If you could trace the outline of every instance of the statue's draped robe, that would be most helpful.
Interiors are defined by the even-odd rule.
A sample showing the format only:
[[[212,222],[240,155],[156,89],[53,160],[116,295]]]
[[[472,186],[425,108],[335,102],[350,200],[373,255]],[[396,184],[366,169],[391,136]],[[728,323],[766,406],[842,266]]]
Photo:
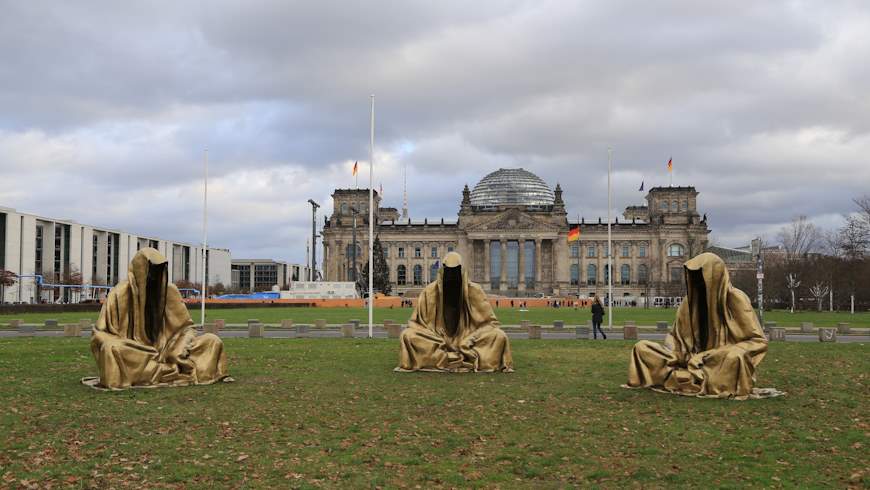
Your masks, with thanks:
[[[92,336],[91,349],[97,363],[99,378],[85,378],[82,382],[97,388],[117,390],[126,388],[200,384],[210,384],[227,378],[226,359],[221,339],[213,334],[196,335],[191,318],[177,288],[168,282],[167,261],[156,249],[146,248],[139,251],[130,263],[128,277],[111,290],[103,306]]]
[[[448,329],[445,321],[444,292],[444,267],[439,270],[437,280],[426,287],[420,295],[415,308],[408,322],[408,326],[400,336],[400,360],[396,371],[482,372],[513,371],[513,363],[508,338],[502,330],[483,290],[476,284],[469,281],[463,267],[461,278],[461,292],[459,296],[459,306],[456,312],[457,322],[455,330]]]
[[[645,387],[676,394],[705,397],[743,398],[771,396],[782,393],[771,389],[760,390],[754,387],[756,369],[767,352],[767,341],[747,295],[731,285],[725,263],[717,256],[710,253],[703,253],[685,263],[687,297],[678,309],[675,322],[663,345],[648,341],[640,341],[634,347],[629,368],[628,387]]]

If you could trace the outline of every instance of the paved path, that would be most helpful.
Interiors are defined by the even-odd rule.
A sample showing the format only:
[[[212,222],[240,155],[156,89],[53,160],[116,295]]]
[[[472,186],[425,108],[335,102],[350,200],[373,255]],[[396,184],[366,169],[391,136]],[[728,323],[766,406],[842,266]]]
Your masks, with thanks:
[[[542,331],[543,339],[576,340],[574,330],[567,328],[562,332],[550,330]],[[840,335],[836,338],[838,343],[870,343],[870,335]],[[340,338],[342,333],[338,330],[313,330],[306,336],[312,338]],[[817,334],[786,334],[786,340],[796,342],[819,342]],[[295,331],[287,330],[265,330],[265,338],[297,338]],[[228,338],[248,338],[248,330],[223,330],[220,336]],[[652,333],[638,332],[638,339],[662,341],[665,337],[665,333]],[[52,330],[48,331],[42,330],[34,334],[39,337],[63,337],[63,332],[59,330]],[[509,338],[514,339],[528,339],[528,334],[525,332],[506,330]],[[17,331],[0,330],[0,338],[20,337]],[[624,340],[621,330],[607,334],[609,340]],[[374,338],[387,338],[387,332],[381,328],[374,328]],[[355,338],[366,338],[368,329],[358,328],[355,333]],[[82,332],[82,337],[90,337],[90,331]],[[592,340],[591,333],[589,339]]]

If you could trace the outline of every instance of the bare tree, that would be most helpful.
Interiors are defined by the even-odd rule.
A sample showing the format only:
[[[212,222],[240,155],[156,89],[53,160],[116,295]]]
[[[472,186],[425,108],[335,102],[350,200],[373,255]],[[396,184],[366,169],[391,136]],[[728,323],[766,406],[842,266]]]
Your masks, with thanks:
[[[778,240],[785,250],[787,255],[787,260],[791,261],[805,256],[810,252],[815,251],[822,241],[822,235],[820,231],[813,223],[809,222],[804,214],[793,219],[792,222],[781,229],[778,234]]]
[[[817,301],[818,305],[818,311],[821,312],[822,310],[822,303],[825,297],[829,291],[829,287],[822,283],[817,283],[808,289],[810,293]]]
[[[5,301],[5,288],[14,285],[17,279],[17,275],[11,271],[0,269],[0,305]]]
[[[786,276],[786,285],[789,290],[791,294],[791,313],[794,313],[795,307],[795,290],[801,285],[801,281],[797,280],[796,274],[792,273],[788,273]]]

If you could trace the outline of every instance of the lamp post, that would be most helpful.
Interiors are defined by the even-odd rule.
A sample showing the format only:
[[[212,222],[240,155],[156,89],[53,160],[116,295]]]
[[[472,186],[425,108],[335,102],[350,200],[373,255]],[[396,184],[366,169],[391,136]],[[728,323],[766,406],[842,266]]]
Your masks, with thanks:
[[[308,203],[310,203],[312,207],[312,228],[311,251],[311,256],[310,281],[315,281],[316,276],[315,272],[316,266],[316,242],[317,244],[316,236],[317,238],[316,229],[316,211],[321,206],[312,199],[308,199]]]

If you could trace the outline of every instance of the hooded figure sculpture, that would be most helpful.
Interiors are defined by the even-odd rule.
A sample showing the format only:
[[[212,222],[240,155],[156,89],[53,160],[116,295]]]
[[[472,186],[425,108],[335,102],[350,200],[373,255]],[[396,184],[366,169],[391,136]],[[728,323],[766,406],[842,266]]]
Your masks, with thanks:
[[[684,264],[687,289],[687,296],[678,309],[674,326],[662,345],[648,341],[640,341],[634,347],[629,368],[628,388],[648,387],[655,390],[690,396],[744,399],[774,396],[782,393],[772,389],[755,389],[755,371],[767,352],[767,342],[747,295],[731,285],[725,263],[714,253],[702,253]]]
[[[226,371],[226,359],[221,339],[213,334],[197,335],[191,327],[193,322],[177,288],[168,281],[167,260],[154,248],[144,248],[137,253],[129,267],[128,277],[111,290],[103,306],[92,336],[91,349],[97,363],[99,378],[84,378],[82,382],[95,388],[116,390],[134,387],[145,387],[198,384],[210,384],[228,378]]]
[[[501,329],[485,294],[479,285],[468,281],[466,272],[462,267],[460,254],[451,251],[445,257],[436,281],[428,285],[419,296],[416,306],[408,322],[408,328],[403,331],[400,338],[401,347],[399,365],[395,371],[483,372],[512,371],[513,367],[508,337]]]

